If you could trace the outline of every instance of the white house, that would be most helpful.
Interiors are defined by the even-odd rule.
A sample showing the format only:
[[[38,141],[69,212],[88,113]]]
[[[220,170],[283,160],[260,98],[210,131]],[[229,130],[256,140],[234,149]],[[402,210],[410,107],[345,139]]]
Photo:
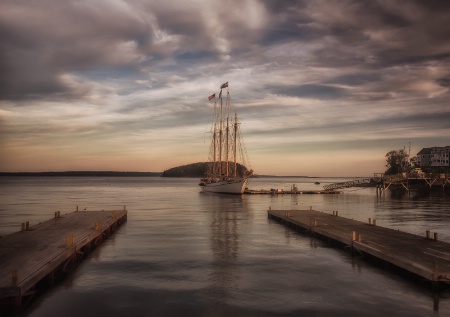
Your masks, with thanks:
[[[443,147],[436,147],[424,148],[420,151],[418,153],[416,157],[416,161],[417,165],[421,167],[432,166],[450,166],[450,146]]]

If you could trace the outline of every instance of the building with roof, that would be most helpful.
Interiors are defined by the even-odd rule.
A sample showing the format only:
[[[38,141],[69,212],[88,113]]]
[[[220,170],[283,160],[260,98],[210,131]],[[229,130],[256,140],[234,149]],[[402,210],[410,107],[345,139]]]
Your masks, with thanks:
[[[443,147],[436,147],[424,148],[417,153],[416,160],[416,164],[421,167],[440,166],[450,166],[450,146]]]

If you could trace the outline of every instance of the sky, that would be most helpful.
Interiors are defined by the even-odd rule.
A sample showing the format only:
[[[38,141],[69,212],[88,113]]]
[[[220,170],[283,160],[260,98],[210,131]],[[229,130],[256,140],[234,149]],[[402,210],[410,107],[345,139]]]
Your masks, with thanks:
[[[206,97],[220,91],[219,86],[228,81],[233,112],[237,112],[251,167],[257,174],[323,176],[369,176],[386,170],[386,152],[410,148],[412,157],[424,147],[450,146],[450,1],[388,0],[361,1],[351,0],[260,1],[256,0],[237,1],[195,0],[190,1],[124,0],[0,0],[0,172],[79,171],[128,171],[161,172],[172,167],[208,160],[213,102]]]

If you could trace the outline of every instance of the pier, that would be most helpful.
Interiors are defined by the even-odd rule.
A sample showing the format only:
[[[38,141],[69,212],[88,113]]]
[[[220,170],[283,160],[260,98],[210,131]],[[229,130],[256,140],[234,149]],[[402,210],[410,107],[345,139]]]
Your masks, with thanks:
[[[376,187],[377,191],[384,192],[392,186],[402,186],[406,191],[410,191],[410,183],[417,184],[422,183],[428,185],[429,188],[440,186],[444,189],[445,185],[450,185],[450,174],[442,173],[427,173],[415,171],[408,173],[400,173],[392,175],[386,175],[383,173],[374,173],[374,176],[370,178],[360,178],[358,179],[324,185],[323,187],[325,191],[332,191],[339,189],[354,187]]]
[[[394,175],[381,175],[381,181],[377,187],[381,192],[381,190],[385,191],[392,185],[400,185],[407,191],[409,191],[411,182],[417,183],[420,182],[427,184],[430,189],[434,186],[440,186],[444,189],[447,184],[450,185],[450,174],[442,173],[432,173],[415,172],[411,173],[402,173]]]
[[[246,190],[245,189],[244,194],[253,195],[284,195],[284,194],[288,195],[292,195],[313,194],[340,194],[340,191],[334,191],[336,190],[330,191],[325,191],[327,190],[320,191],[316,191],[308,190],[302,191],[282,190]]]
[[[273,188],[269,190],[265,189],[258,190],[246,189],[243,194],[254,195],[285,195],[283,194],[292,195],[313,194],[340,194],[340,191],[332,190],[299,190],[297,186],[295,184],[291,186],[290,190],[278,189],[273,189]]]
[[[334,210],[332,214],[311,210],[273,210],[269,208],[268,217],[323,238],[329,241],[337,242],[347,247],[355,253],[367,255],[399,268],[435,285],[450,285],[450,243],[439,241],[438,234],[428,231],[422,236],[412,234],[378,226],[375,219],[370,219],[366,222],[357,221],[339,216],[339,212]]]
[[[371,178],[357,179],[344,182],[339,182],[326,185],[322,187],[327,191],[333,191],[337,189],[341,189],[345,188],[356,187],[369,186],[375,184],[379,184],[381,179],[381,178],[375,176],[375,177]]]
[[[0,311],[18,312],[32,300],[43,289],[50,287],[73,268],[88,252],[113,233],[127,218],[127,211],[124,205],[122,210],[97,211],[79,210],[65,214],[55,212],[54,218],[30,227],[28,222],[22,223],[21,230],[15,233],[0,237]]]

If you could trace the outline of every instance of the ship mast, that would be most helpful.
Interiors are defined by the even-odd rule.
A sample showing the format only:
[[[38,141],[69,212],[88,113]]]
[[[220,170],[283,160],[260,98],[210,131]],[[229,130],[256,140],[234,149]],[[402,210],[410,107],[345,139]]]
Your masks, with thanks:
[[[220,92],[220,113],[219,132],[219,177],[222,177],[222,151],[223,133],[223,110],[222,95]]]
[[[234,162],[234,177],[238,176],[237,175],[237,154],[236,156],[237,148],[237,138],[238,122],[237,115],[235,112],[234,130],[233,146]]]
[[[229,177],[229,128],[230,110],[230,106],[231,102],[229,94],[229,91],[227,91],[227,113],[226,132],[226,176]]]
[[[212,177],[215,178],[216,178],[217,171],[216,170],[217,155],[216,151],[217,137],[217,104],[215,100],[214,102],[214,121],[213,140],[213,158]]]

